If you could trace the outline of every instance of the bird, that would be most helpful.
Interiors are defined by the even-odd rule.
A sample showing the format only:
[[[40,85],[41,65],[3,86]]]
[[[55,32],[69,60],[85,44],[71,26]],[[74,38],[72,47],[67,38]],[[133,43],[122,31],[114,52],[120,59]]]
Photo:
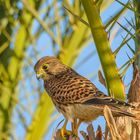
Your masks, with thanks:
[[[59,59],[53,56],[44,56],[37,61],[34,67],[37,79],[43,79],[44,83],[44,87],[46,91],[52,100],[57,110],[61,113],[62,113],[65,119],[64,125],[61,129],[61,133],[63,137],[70,134],[71,133],[76,136],[78,135],[78,129],[81,123],[84,122],[86,123],[91,122],[100,116],[104,116],[103,111],[105,106],[109,107],[114,117],[123,116],[135,117],[133,114],[127,111],[128,108],[133,108],[133,106],[128,103],[125,102],[106,95],[97,88],[91,81],[77,73],[75,70],[61,62]],[[72,123],[72,131],[68,131],[66,128],[68,120]]]

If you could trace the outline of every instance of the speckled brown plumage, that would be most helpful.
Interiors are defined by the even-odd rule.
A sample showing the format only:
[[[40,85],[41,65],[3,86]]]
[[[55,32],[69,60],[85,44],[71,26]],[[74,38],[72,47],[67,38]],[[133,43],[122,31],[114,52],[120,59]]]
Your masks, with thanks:
[[[75,72],[71,69],[69,69],[55,76],[51,79],[47,80],[49,81],[44,81],[44,85],[48,93],[53,99],[62,104],[70,104],[83,102],[85,99],[86,98],[90,98],[91,95],[91,98],[94,94],[98,92],[97,88],[88,80],[80,76]]]
[[[131,107],[132,106],[128,104],[110,97],[104,94],[96,88],[96,86],[87,79],[80,75],[72,69],[69,67],[65,65],[56,58],[47,56],[42,58],[36,63],[35,67],[35,71],[38,77],[42,78],[44,81],[44,86],[47,92],[50,96],[57,109],[69,120],[73,121],[76,118],[82,120],[80,121],[88,122],[93,120],[97,118],[98,116],[103,115],[103,109],[105,105],[108,105],[112,111],[113,115],[116,116],[125,115],[133,117],[133,115],[125,110],[127,107]]]

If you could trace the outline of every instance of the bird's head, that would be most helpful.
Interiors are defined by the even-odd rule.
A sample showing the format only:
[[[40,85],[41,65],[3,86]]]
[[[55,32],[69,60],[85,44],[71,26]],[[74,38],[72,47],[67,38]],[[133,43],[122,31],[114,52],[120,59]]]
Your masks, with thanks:
[[[58,74],[68,69],[69,68],[60,61],[60,60],[55,57],[50,56],[46,56],[38,60],[34,67],[34,71],[35,69],[37,79],[43,78],[41,79],[45,80],[48,80],[53,76]]]

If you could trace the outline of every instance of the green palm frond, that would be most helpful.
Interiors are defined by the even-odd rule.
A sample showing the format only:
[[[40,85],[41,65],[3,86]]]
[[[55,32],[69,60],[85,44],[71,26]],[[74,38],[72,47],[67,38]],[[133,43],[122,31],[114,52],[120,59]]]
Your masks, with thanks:
[[[104,73],[106,81],[106,83],[109,95],[114,96],[112,97],[118,98],[122,100],[124,100],[125,99],[124,86],[121,79],[120,79],[117,67],[116,66],[115,59],[111,50],[110,47],[108,40],[107,35],[104,29],[104,27],[101,20],[98,10],[95,3],[88,0],[89,1],[82,0],[82,3],[86,13],[90,26],[92,34],[100,60]],[[116,80],[113,80],[114,79]]]

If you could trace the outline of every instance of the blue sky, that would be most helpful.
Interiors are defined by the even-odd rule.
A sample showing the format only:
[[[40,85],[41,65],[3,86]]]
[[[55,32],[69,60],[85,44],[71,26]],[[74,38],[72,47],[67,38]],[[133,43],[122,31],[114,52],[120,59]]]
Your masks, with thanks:
[[[77,72],[91,80],[100,90],[107,94],[107,92],[105,88],[99,83],[97,74],[99,69],[101,70],[101,67],[100,62],[94,45],[92,42],[84,49],[83,49],[77,60],[76,65],[75,63],[74,68]],[[43,33],[42,33],[37,43],[36,48],[37,54],[37,58],[39,58],[46,55],[54,55],[52,48],[52,44],[51,43],[50,38],[45,32]],[[116,59],[117,65],[119,67],[127,61],[128,59],[126,52],[128,53],[131,58],[132,54],[129,49],[126,46],[121,49]],[[104,23],[105,23],[107,19],[113,15],[120,7],[121,9],[121,5],[116,2],[109,6],[111,7],[104,12],[103,12],[101,16]],[[115,50],[120,44],[122,40],[121,36],[125,36],[126,33],[122,31],[113,41],[111,45],[112,50]],[[57,121],[53,121],[55,122],[51,124],[49,133],[46,135],[45,140],[49,140],[57,125],[63,118],[62,114]],[[97,129],[98,125],[100,125],[105,126],[105,122],[103,117],[99,117],[96,121],[92,122],[95,129]],[[130,67],[127,72],[127,74],[125,78],[125,85],[129,84],[132,78],[132,67]],[[89,55],[92,50],[95,53],[87,62],[82,65],[78,67],[76,67],[83,59]],[[25,132],[22,125],[19,123],[17,126],[16,130],[19,134],[19,136],[24,136]],[[33,54],[32,47],[36,47],[34,46],[30,46],[27,51],[27,59],[30,58]],[[26,79],[25,87],[26,87],[28,92],[32,91],[30,85],[29,87],[31,81],[27,80]],[[129,11],[125,14],[125,18],[130,19],[133,17],[133,12]],[[31,121],[31,118],[29,114],[25,112],[26,113],[23,114],[26,119],[28,125]],[[33,73],[33,66],[37,60],[33,58],[32,63],[32,68],[28,68],[29,72]],[[37,94],[35,97],[31,96],[29,100],[33,102],[38,98]],[[123,16],[119,21],[122,24],[126,25],[126,22]],[[33,33],[35,32],[37,25],[38,27],[38,23],[36,20],[34,23]],[[80,130],[86,130],[86,126],[87,125],[83,124],[80,126]],[[15,110],[13,121],[18,118],[19,120],[18,116]],[[31,78],[33,79],[31,80],[35,82],[35,84],[39,84],[37,81],[35,76]],[[24,92],[25,91],[21,91],[20,96],[20,98],[23,98]],[[26,104],[27,100],[21,100],[22,104]],[[134,42],[132,40],[129,45],[134,46]],[[32,104],[32,110],[34,111],[36,106]],[[41,81],[40,84],[41,88],[43,91],[43,86]],[[70,123],[67,128],[70,129]],[[122,2],[126,2],[126,0],[122,0]],[[116,30],[119,26],[115,26]],[[31,67],[30,65],[29,63],[29,67]],[[24,73],[26,70],[25,68]]]

